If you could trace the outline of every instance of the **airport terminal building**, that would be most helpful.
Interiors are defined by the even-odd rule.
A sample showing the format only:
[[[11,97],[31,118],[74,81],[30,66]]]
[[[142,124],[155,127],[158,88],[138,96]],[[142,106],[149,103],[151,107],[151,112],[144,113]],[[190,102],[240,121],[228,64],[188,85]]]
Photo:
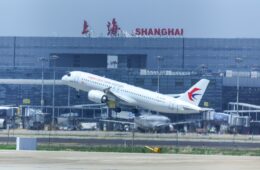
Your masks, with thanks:
[[[41,79],[43,74],[43,79],[53,79],[54,71],[56,75],[56,79],[60,79],[67,71],[80,70],[85,71],[156,91],[158,90],[158,76],[159,78],[159,91],[162,93],[180,93],[185,91],[201,78],[206,78],[211,81],[200,105],[206,107],[213,108],[219,111],[227,109],[228,102],[235,102],[237,91],[237,76],[239,72],[239,101],[256,105],[260,105],[260,39],[254,39],[184,38],[114,37],[4,37],[0,37],[0,79]],[[7,105],[13,104],[18,106],[22,104],[40,105],[41,91],[41,86],[37,85],[16,85],[0,84],[0,105]],[[80,97],[78,97],[76,90],[63,86],[56,86],[55,91],[55,104],[61,106],[67,105],[84,104],[89,103],[86,93],[80,91]],[[48,85],[44,85],[43,97],[45,105],[52,105],[52,86]],[[57,60],[52,60],[53,55],[59,56]]]

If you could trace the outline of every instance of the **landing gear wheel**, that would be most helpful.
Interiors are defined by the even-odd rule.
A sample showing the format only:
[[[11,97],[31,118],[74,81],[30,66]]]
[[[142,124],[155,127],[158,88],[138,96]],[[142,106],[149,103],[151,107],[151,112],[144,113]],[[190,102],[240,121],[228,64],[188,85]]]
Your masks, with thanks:
[[[117,113],[121,112],[121,108],[115,108],[115,112],[117,112]]]

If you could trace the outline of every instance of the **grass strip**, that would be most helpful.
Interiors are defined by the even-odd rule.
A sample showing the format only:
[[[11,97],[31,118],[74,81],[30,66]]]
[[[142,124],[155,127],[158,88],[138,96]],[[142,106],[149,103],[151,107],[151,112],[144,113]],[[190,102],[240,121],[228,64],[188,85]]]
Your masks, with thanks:
[[[151,153],[153,152],[149,150],[144,147],[140,146],[133,146],[135,147],[127,146],[95,146],[87,145],[89,146],[79,145],[74,145],[54,144],[50,145],[46,144],[41,144],[40,146],[39,144],[37,150],[48,151],[71,151],[92,152],[111,152],[132,153]],[[183,147],[162,147],[160,153],[175,154],[187,154],[208,155],[230,155],[243,156],[241,155],[248,156],[260,156],[260,149],[252,149],[230,148],[203,148]],[[0,150],[15,150],[15,145],[8,145],[0,144]]]

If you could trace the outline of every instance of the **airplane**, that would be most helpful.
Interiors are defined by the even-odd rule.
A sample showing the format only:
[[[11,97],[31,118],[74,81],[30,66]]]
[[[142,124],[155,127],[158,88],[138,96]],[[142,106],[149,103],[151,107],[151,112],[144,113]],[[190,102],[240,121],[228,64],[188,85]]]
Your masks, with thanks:
[[[171,122],[170,118],[166,117],[168,116],[161,115],[143,114],[143,115],[136,117],[135,117],[134,121],[136,130],[140,131],[141,132],[151,132],[162,133],[166,133],[173,132],[175,129],[176,131],[175,126],[180,125],[190,124],[199,122],[200,121],[195,119],[193,120],[187,120],[176,122]]]
[[[121,125],[121,127],[124,127],[126,125],[135,127],[132,129],[140,132],[144,132],[163,133],[168,133],[176,131],[175,127],[179,125],[192,124],[202,121],[198,119],[186,120],[175,122],[171,122],[170,118],[166,116],[162,115],[154,114],[149,113],[151,112],[142,111],[141,115],[139,116],[135,116],[131,122],[130,118],[128,121],[120,120],[113,120],[109,119],[101,120],[101,122],[112,123]]]
[[[168,117],[161,115],[156,115],[144,114],[142,115],[137,117],[136,116],[134,120],[135,124],[135,128],[140,131],[143,132],[151,131],[152,132],[168,132],[173,131],[173,125],[172,125],[170,120]]]
[[[136,108],[140,108],[163,113],[172,113],[176,114],[177,113],[182,114],[199,113],[204,110],[198,106],[205,91],[210,81],[206,79],[202,79],[194,85],[188,90],[184,93],[176,95],[170,94],[163,94],[145,89],[103,77],[89,73],[80,71],[72,71],[64,75],[61,80],[67,85],[74,88],[78,91],[80,90],[88,92],[88,99],[93,102],[98,103],[106,103],[110,108],[114,108],[117,113],[121,111],[120,105],[124,105]]]
[[[142,132],[155,132],[159,133],[162,132],[172,132],[173,130],[173,125],[172,125],[170,120],[168,117],[161,115],[155,115],[143,113],[142,115],[138,116],[133,119],[133,123],[132,121],[112,120],[101,120],[102,122],[119,124],[124,125],[132,125],[134,126],[134,130]]]

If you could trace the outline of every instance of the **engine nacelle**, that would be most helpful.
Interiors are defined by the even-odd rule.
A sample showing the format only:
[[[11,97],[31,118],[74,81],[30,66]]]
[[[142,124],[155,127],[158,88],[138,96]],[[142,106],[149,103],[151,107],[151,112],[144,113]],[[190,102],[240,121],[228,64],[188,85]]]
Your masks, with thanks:
[[[96,103],[106,103],[108,101],[108,97],[106,95],[103,91],[95,90],[90,90],[88,93],[88,98],[91,102],[92,101]]]

